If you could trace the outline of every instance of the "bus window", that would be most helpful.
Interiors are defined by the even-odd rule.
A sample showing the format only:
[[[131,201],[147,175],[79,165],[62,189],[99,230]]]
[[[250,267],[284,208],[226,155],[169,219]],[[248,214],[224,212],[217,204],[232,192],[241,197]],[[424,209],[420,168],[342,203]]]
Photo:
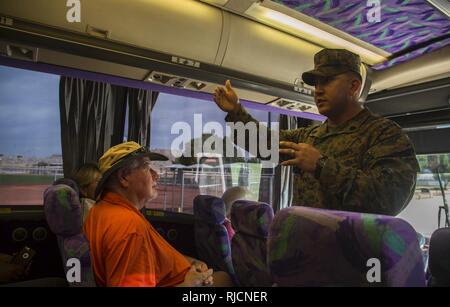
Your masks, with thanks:
[[[54,180],[63,177],[60,135],[59,106],[59,76],[0,66],[0,201],[0,206],[21,205],[42,205],[42,195],[45,190]]]
[[[399,216],[407,221],[414,227],[416,231],[429,238],[433,232],[438,228],[438,216],[440,208],[443,204],[443,197],[441,187],[439,180],[440,179],[446,200],[450,198],[450,154],[445,154],[417,155],[420,166],[420,171],[417,175],[416,187],[414,195],[406,209],[401,212]],[[440,227],[445,227],[445,222],[444,218],[445,213],[441,211]],[[439,171],[439,176],[437,170]]]
[[[248,157],[245,161],[237,161],[230,165],[231,171],[231,182],[229,182],[227,188],[231,186],[243,186],[247,188],[248,192],[246,196],[247,200],[262,201],[270,204],[272,199],[272,186],[274,178],[274,173],[273,169],[263,169],[261,164],[256,158],[249,154]],[[277,122],[278,118],[278,114],[272,114],[271,118],[269,118],[269,112],[247,108],[248,111],[252,117],[263,123],[273,122]]]
[[[249,199],[258,200],[261,188],[260,182],[264,182],[265,189],[270,190],[268,185],[272,183],[271,179],[265,180],[261,177],[268,177],[261,174],[261,167],[257,160],[246,153],[242,153],[243,158],[229,157],[223,156],[227,143],[226,127],[224,119],[226,114],[220,110],[212,100],[208,101],[161,93],[151,113],[151,150],[163,153],[169,156],[173,163],[163,162],[158,164],[160,174],[158,198],[149,203],[147,207],[192,213],[193,199],[200,194],[206,194],[220,197],[227,188],[238,185],[246,185],[249,189]],[[221,143],[223,150],[222,155],[209,155],[203,150],[212,139],[214,144]],[[268,112],[249,109],[249,112],[257,119],[264,122],[268,121]],[[208,123],[216,123],[220,131],[203,131]],[[176,139],[186,132],[182,141]],[[197,152],[196,144],[200,144],[200,151]],[[180,126],[188,130],[179,130]],[[270,201],[268,196],[266,201]]]

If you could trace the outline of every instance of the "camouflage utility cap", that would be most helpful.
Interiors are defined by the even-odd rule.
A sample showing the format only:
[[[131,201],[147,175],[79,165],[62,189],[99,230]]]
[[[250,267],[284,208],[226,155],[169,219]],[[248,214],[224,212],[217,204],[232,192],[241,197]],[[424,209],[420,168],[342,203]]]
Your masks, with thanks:
[[[330,77],[338,75],[347,72],[352,71],[356,73],[361,76],[360,65],[361,67],[361,61],[359,56],[347,50],[343,49],[324,49],[314,55],[314,69],[306,72],[302,74],[302,78],[305,83],[309,85],[315,86],[317,77]]]

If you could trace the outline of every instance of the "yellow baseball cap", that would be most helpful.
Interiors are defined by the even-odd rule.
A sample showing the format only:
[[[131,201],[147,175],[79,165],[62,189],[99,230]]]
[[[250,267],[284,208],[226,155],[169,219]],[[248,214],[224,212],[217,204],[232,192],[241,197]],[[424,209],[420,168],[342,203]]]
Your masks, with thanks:
[[[104,185],[111,174],[131,160],[141,157],[148,157],[152,161],[165,161],[170,160],[166,156],[155,152],[151,152],[137,143],[132,141],[116,145],[107,150],[99,160],[98,166],[102,174],[102,177],[99,182],[96,189],[96,198],[100,195],[104,187]]]

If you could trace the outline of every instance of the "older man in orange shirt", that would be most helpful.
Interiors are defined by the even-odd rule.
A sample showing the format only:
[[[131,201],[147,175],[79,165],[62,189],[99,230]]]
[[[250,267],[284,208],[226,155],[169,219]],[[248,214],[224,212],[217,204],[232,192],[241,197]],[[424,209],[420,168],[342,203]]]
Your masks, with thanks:
[[[168,160],[165,156],[148,151],[135,142],[128,142],[111,147],[99,160],[99,167],[103,174],[97,188],[96,194],[101,198],[90,211],[84,226],[84,231],[90,243],[90,249],[94,272],[97,284],[101,286],[145,286],[149,287],[160,286],[205,286],[213,284],[213,270],[207,268],[206,264],[185,256],[172,247],[153,227],[139,211],[148,201],[157,197],[156,182],[158,178],[157,174],[150,166],[151,160]],[[223,273],[217,278],[227,283],[227,277]]]

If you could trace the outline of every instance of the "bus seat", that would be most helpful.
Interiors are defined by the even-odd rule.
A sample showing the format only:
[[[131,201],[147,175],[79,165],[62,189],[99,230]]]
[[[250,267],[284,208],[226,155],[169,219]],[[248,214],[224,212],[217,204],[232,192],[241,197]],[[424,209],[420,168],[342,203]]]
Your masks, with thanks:
[[[44,210],[47,222],[49,227],[56,236],[66,274],[75,265],[67,262],[70,258],[75,258],[79,260],[81,268],[80,272],[81,282],[69,282],[70,286],[95,286],[94,276],[93,276],[89,251],[89,244],[82,231],[82,217],[80,201],[78,194],[73,188],[66,184],[57,184],[51,186],[44,191]],[[72,277],[72,270],[68,275]]]
[[[204,195],[199,195],[194,198],[194,229],[195,241],[198,257],[216,271],[224,271],[228,273],[234,281],[236,280],[234,270],[232,263],[230,242],[226,228],[223,224],[226,216],[225,204],[222,199],[214,196]]]
[[[268,263],[275,283],[279,286],[426,286],[423,260],[416,233],[408,223],[401,219],[388,216],[319,209],[304,207],[290,207],[279,211],[275,217],[270,230],[268,242]]]
[[[242,200],[236,200],[232,206],[231,211],[231,219],[233,227],[236,231],[231,243],[232,256],[233,264],[238,281],[243,286],[272,286],[272,281],[267,264],[267,239],[269,231],[274,215],[272,207],[265,203]]]
[[[450,228],[440,228],[433,232],[430,240],[429,251],[429,268],[431,275],[431,280],[428,286],[450,286]]]

